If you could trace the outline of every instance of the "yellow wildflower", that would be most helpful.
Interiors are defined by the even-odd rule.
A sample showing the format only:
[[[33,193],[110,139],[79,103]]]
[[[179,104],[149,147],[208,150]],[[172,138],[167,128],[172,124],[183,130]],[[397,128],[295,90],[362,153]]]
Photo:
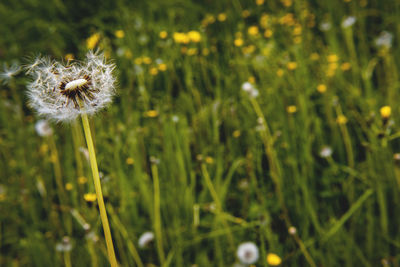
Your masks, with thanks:
[[[167,65],[164,63],[162,63],[158,65],[158,69],[163,72],[167,70]]]
[[[380,108],[380,113],[382,118],[384,119],[388,119],[391,115],[391,107],[389,106],[384,106]]]
[[[255,83],[255,77],[254,76],[250,76],[248,79],[248,83],[249,82],[253,84]]]
[[[96,194],[92,193],[88,193],[84,194],[84,200],[88,202],[92,202],[96,201],[96,198],[97,200]]]
[[[134,159],[130,157],[129,156],[126,160],[126,164],[129,165],[133,165],[134,163]]]
[[[268,27],[269,21],[269,15],[264,13],[264,15],[263,13],[260,19],[260,26],[264,29],[266,29]]]
[[[176,32],[173,34],[173,38],[176,43],[179,43],[188,44],[190,40],[188,35],[184,33],[180,32]]]
[[[146,57],[142,57],[143,63],[147,65],[151,64],[152,61],[150,57],[144,56]]]
[[[290,70],[295,70],[297,67],[297,62],[288,62],[287,64],[287,68]]]
[[[250,15],[250,11],[248,10],[243,10],[242,13],[242,17],[245,18],[249,17]]]
[[[256,0],[256,5],[263,5],[265,1],[263,0]]]
[[[284,74],[284,73],[283,69],[279,68],[276,73],[278,77],[282,77]]]
[[[315,53],[313,53],[310,55],[310,59],[313,61],[315,61],[319,59],[319,54],[314,52]]]
[[[187,52],[187,53],[189,56],[196,55],[198,53],[198,49],[196,48],[189,48]]]
[[[288,113],[293,114],[293,113],[297,112],[297,107],[294,105],[289,105],[286,109]]]
[[[100,39],[100,34],[98,33],[94,33],[94,34],[90,36],[90,37],[86,39],[86,45],[88,49],[94,49],[99,41]]]
[[[163,39],[167,38],[168,34],[166,31],[162,31],[159,33],[159,37],[162,39]]]
[[[219,13],[217,17],[218,21],[222,22],[226,20],[227,19],[227,15],[224,13]]]
[[[197,43],[201,41],[201,34],[197,31],[189,31],[187,35],[191,42]]]
[[[273,34],[272,30],[270,29],[266,29],[264,32],[264,37],[266,38],[270,38]]]
[[[158,74],[158,69],[156,67],[152,67],[152,69],[151,67],[149,71],[150,73],[150,74],[154,76]]]
[[[140,57],[139,57],[135,59],[134,62],[136,65],[141,65],[143,63],[143,59]]]
[[[240,137],[241,133],[241,131],[239,130],[235,130],[232,135],[233,135],[234,138],[236,138]]]
[[[202,53],[204,56],[210,55],[209,54],[210,52],[208,48],[203,48]]]
[[[319,84],[317,87],[317,91],[322,94],[323,93],[325,93],[327,89],[327,86],[324,84]]]
[[[336,63],[339,59],[337,55],[335,54],[330,54],[329,56],[328,54],[327,61],[330,63]]]
[[[123,30],[116,30],[118,31],[114,31],[116,32],[114,33],[117,38],[122,38],[126,35],[125,34]]]
[[[344,62],[341,66],[341,70],[344,71],[346,71],[350,69],[351,68],[351,64],[348,62]]]
[[[248,34],[254,36],[258,35],[259,34],[259,30],[257,26],[250,26],[248,29]]]
[[[70,61],[74,59],[74,55],[71,53],[67,53],[69,54],[66,54],[64,58],[66,59],[64,60]]]
[[[66,183],[65,186],[65,188],[67,191],[71,191],[73,189],[73,185],[70,183]]]
[[[277,266],[281,264],[282,262],[281,258],[276,254],[272,253],[268,253],[267,256],[267,263],[272,266]]]
[[[150,111],[146,111],[144,114],[145,117],[153,118],[158,116],[158,111],[156,110],[148,110]]]
[[[234,40],[234,45],[238,47],[242,46],[244,42],[243,39],[239,38]]]
[[[88,179],[86,177],[82,176],[78,178],[78,182],[79,184],[83,184],[87,183]]]
[[[342,125],[346,124],[348,120],[347,119],[344,115],[339,115],[336,120],[337,123],[341,125]]]
[[[205,162],[209,164],[213,164],[214,163],[214,159],[212,157],[208,156],[205,158]]]

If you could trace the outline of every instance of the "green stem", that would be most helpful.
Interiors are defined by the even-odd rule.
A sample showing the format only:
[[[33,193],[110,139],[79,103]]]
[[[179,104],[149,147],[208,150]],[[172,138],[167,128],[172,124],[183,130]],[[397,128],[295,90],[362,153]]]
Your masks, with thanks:
[[[89,154],[90,161],[93,177],[99,209],[105,237],[106,241],[108,255],[110,263],[112,267],[117,267],[118,265],[116,259],[112,238],[108,220],[102,192],[101,185],[97,163],[91,132],[87,114],[83,113],[82,112],[81,116]]]

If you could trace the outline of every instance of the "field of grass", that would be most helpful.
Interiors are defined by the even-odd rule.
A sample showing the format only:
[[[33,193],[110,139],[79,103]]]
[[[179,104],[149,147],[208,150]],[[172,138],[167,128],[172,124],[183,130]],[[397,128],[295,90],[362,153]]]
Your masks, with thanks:
[[[400,87],[398,70],[400,26],[400,0],[336,0],[314,1],[274,0],[231,0],[76,1],[2,0],[0,6],[0,266],[109,266],[106,247],[81,121],[68,123],[48,121],[53,133],[42,137],[35,129],[40,118],[28,105],[27,85],[31,80],[24,68],[40,54],[65,62],[83,59],[88,50],[99,50],[116,65],[117,93],[111,105],[90,118],[104,196],[119,266],[244,266],[237,255],[238,245],[251,241],[258,247],[259,256],[252,266],[400,266],[400,180]],[[152,232],[155,238],[144,245],[138,240],[144,232]]]

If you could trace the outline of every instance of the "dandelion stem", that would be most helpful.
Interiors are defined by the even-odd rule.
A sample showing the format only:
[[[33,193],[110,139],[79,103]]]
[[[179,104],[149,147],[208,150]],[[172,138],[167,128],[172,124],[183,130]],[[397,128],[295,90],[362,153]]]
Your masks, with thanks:
[[[89,154],[90,161],[93,177],[99,209],[105,237],[106,241],[108,255],[110,263],[112,267],[117,267],[118,265],[116,260],[114,248],[110,229],[103,197],[100,180],[97,163],[93,142],[89,123],[87,115],[88,114],[82,113],[81,116]]]

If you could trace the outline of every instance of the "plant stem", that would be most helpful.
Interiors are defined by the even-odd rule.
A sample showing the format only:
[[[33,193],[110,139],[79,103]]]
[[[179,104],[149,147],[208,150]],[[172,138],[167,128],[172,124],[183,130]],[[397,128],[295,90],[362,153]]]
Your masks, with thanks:
[[[100,180],[97,163],[93,142],[89,123],[87,115],[84,113],[82,113],[81,116],[89,154],[90,161],[93,177],[99,209],[105,237],[106,241],[108,255],[110,263],[112,267],[117,267],[118,265],[116,260],[114,248],[110,229],[104,202],[103,197]]]

